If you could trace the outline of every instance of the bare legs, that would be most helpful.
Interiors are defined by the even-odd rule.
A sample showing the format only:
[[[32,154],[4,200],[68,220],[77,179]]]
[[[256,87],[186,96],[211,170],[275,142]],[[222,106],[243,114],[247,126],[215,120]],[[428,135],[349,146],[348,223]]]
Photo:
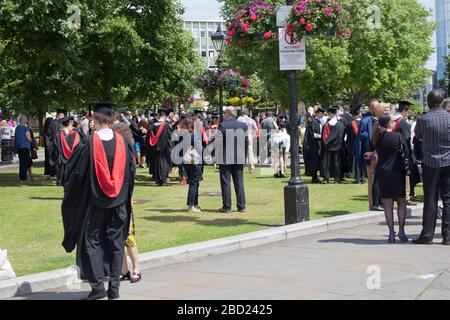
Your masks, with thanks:
[[[132,270],[132,274],[130,271],[130,279],[133,283],[133,279],[136,280],[140,280],[141,274],[139,264],[139,260],[137,247],[130,247],[132,248],[127,248],[125,249],[127,253],[131,260]],[[127,256],[126,254],[122,255],[124,256],[122,268],[122,274],[125,275],[129,272],[128,264],[127,260]]]
[[[388,199],[383,199],[385,214],[386,222],[388,226],[390,234],[389,238],[389,242],[395,242],[394,216],[393,209],[394,201],[393,197]],[[398,207],[399,234],[400,240],[406,242],[408,240],[405,234],[406,214],[406,198],[398,198],[396,200]]]

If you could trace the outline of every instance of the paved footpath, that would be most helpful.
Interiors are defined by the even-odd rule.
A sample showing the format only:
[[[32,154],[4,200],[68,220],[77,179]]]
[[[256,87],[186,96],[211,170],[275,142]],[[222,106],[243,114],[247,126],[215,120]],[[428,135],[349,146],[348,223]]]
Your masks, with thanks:
[[[388,244],[386,227],[384,223],[370,225],[307,236],[274,244],[206,258],[198,261],[162,267],[144,271],[142,281],[136,284],[124,283],[121,287],[121,299],[190,299],[195,300],[210,299],[214,300],[281,299],[450,299],[450,248],[438,244],[431,246],[421,246],[410,244]],[[80,299],[88,294],[89,286],[84,283],[67,288],[62,288],[15,299]],[[410,236],[416,236],[420,230],[421,218],[417,216],[409,219],[407,230]],[[378,274],[381,281],[379,290],[368,290],[368,282],[372,289],[376,287]],[[437,236],[436,243],[440,243],[441,239]],[[440,232],[440,223],[437,230]]]

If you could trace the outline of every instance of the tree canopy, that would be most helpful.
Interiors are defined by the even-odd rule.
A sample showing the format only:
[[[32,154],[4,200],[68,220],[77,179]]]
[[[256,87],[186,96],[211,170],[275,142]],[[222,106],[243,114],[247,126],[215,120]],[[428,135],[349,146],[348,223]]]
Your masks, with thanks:
[[[186,97],[194,91],[193,77],[202,69],[200,59],[194,50],[194,42],[190,34],[184,31],[182,17],[184,9],[177,0],[147,0],[133,1],[119,0],[49,1],[3,0],[0,9],[0,103],[24,109],[32,113],[42,113],[56,106],[65,104],[72,108],[86,107],[88,103],[107,99],[132,108],[157,105],[165,98]]]

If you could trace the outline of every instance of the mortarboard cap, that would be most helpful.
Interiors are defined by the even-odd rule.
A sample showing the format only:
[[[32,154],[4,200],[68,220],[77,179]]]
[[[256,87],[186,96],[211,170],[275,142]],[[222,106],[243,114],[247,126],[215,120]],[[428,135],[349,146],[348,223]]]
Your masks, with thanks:
[[[410,108],[410,107],[414,104],[408,101],[399,101],[398,104],[399,106],[398,111],[401,112]]]
[[[325,113],[325,110],[321,107],[320,106],[317,110],[317,113]]]
[[[192,111],[188,111],[186,114],[186,118],[192,118],[194,116],[194,112]]]
[[[194,109],[194,113],[195,115],[199,114],[203,114],[203,111],[201,110],[196,109],[195,111]]]
[[[331,106],[328,110],[329,113],[333,114],[337,114],[338,108],[337,106]]]
[[[114,115],[113,107],[113,103],[109,102],[98,102],[100,103],[95,103],[94,105],[93,112],[103,114],[110,117]]]
[[[215,119],[219,118],[219,113],[217,112],[212,112],[211,115],[212,113],[212,118]]]
[[[62,125],[66,127],[69,126],[71,120],[72,122],[74,119],[74,117],[72,116],[68,116],[64,117],[61,121]]]

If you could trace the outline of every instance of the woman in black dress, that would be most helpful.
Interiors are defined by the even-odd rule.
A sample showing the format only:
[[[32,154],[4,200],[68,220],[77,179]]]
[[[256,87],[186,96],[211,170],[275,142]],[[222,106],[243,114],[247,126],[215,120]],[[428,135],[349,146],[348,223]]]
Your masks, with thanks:
[[[394,220],[393,211],[394,199],[398,205],[399,232],[398,237],[403,242],[408,242],[409,240],[404,231],[406,218],[406,190],[405,186],[406,176],[403,165],[400,150],[401,145],[403,145],[403,150],[408,153],[408,149],[405,142],[400,134],[392,132],[394,126],[394,122],[390,114],[385,114],[379,118],[377,127],[374,132],[372,141],[378,157],[378,163],[376,169],[376,175],[379,183],[381,195],[383,200],[386,219],[390,232],[389,241],[391,243],[395,242]]]

